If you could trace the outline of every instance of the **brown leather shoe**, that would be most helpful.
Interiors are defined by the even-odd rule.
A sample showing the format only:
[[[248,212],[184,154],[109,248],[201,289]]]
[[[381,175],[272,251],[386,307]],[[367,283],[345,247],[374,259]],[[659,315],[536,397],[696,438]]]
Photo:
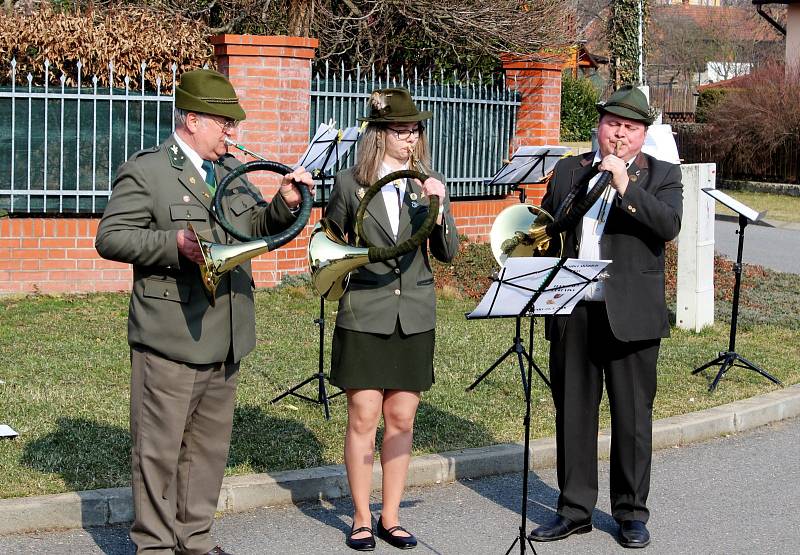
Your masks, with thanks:
[[[207,555],[233,555],[223,550],[222,546],[217,545],[206,554]]]

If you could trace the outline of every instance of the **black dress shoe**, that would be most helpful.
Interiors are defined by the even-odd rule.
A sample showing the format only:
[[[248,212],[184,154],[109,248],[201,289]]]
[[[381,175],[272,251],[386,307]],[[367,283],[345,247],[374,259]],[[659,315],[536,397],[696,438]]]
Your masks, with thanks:
[[[554,520],[546,524],[540,526],[533,530],[528,537],[530,540],[543,542],[548,541],[555,541],[563,539],[573,534],[580,534],[592,531],[592,525],[590,520],[576,522],[557,514]]]
[[[388,529],[384,528],[381,516],[378,520],[378,536],[391,545],[400,549],[410,549],[416,547],[417,543],[417,539],[409,532],[401,526],[395,526]],[[410,535],[407,536],[397,535],[394,533],[398,531],[404,532]]]
[[[375,549],[376,543],[372,528],[364,526],[356,529],[352,529],[346,540],[346,545],[352,549],[360,551],[371,551]],[[353,538],[353,535],[366,531],[371,535],[361,538]]]
[[[207,551],[206,555],[233,555],[223,550],[221,546],[216,546],[208,552]]]
[[[644,522],[636,520],[623,521],[620,525],[618,541],[623,547],[630,548],[642,548],[648,546],[651,540],[650,535]]]

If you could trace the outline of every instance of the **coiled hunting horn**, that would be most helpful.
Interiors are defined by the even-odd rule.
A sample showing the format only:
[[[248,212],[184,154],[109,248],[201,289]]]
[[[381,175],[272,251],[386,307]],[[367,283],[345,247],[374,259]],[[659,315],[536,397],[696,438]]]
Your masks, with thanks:
[[[301,184],[297,186],[302,198],[300,209],[295,220],[289,228],[275,235],[256,238],[240,232],[226,218],[222,203],[227,187],[241,176],[254,171],[270,171],[284,176],[292,172],[292,168],[280,163],[268,160],[238,145],[227,138],[226,143],[258,158],[258,160],[245,163],[237,167],[222,179],[217,187],[213,201],[214,214],[220,226],[230,235],[243,243],[231,245],[214,243],[204,238],[189,226],[196,236],[205,261],[200,267],[202,280],[209,295],[210,304],[214,307],[216,289],[223,275],[240,264],[263,253],[277,249],[294,239],[302,230],[308,221],[313,207],[313,198],[307,187]]]
[[[502,266],[508,257],[561,256],[563,252],[563,233],[573,228],[590,209],[607,188],[613,176],[610,171],[604,170],[591,190],[582,198],[576,201],[577,196],[567,201],[567,206],[560,210],[556,218],[538,206],[527,204],[512,205],[500,212],[493,223],[490,233],[490,241],[492,252],[498,263]],[[619,141],[615,147],[615,155],[619,148]],[[547,179],[552,178],[552,171]]]
[[[412,178],[423,182],[429,177],[421,172],[413,170],[401,170],[389,174],[377,181],[367,189],[358,206],[355,217],[357,238],[368,247],[355,247],[347,244],[343,232],[334,221],[324,218],[319,221],[312,232],[308,247],[308,256],[312,279],[312,284],[316,292],[327,301],[339,300],[345,293],[345,281],[350,272],[369,263],[381,262],[400,257],[418,248],[433,231],[438,215],[438,208],[441,201],[437,195],[429,197],[428,215],[422,224],[410,238],[392,247],[378,247],[371,244],[364,234],[362,224],[369,202],[373,199],[383,186],[397,179]]]

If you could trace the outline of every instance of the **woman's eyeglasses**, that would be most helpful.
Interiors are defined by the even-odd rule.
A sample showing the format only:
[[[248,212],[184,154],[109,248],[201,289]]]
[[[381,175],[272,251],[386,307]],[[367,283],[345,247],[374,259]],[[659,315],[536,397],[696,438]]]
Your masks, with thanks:
[[[394,134],[397,140],[406,140],[412,136],[412,135],[419,136],[422,130],[423,129],[419,126],[412,129],[398,129],[387,127],[386,129]]]

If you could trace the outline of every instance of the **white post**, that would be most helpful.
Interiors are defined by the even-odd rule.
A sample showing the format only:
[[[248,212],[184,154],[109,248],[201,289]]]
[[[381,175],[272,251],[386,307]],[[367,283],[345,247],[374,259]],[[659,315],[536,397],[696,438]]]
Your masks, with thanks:
[[[715,188],[716,174],[716,166],[712,163],[704,164],[686,164],[681,166],[683,189],[683,214],[681,230],[678,239],[677,295],[676,320],[677,327],[698,332],[704,327],[712,325],[714,321],[714,229],[715,201],[701,190],[704,188]]]

